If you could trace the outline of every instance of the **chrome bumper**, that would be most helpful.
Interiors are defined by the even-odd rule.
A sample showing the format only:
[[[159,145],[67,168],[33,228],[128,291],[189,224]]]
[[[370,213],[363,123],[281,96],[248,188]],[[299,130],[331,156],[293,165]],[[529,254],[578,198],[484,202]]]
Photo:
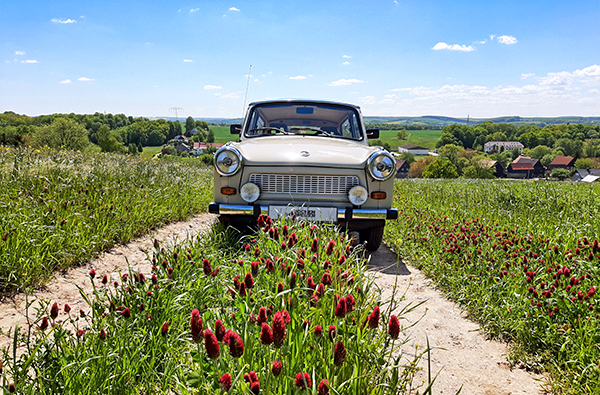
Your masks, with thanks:
[[[343,220],[374,219],[385,219],[392,220],[398,218],[398,212],[396,208],[386,209],[365,209],[343,208],[338,208],[338,219]],[[253,205],[255,206],[245,205],[230,205],[226,204],[210,203],[209,206],[209,213],[215,214],[232,215],[246,215],[258,217],[260,215],[268,215],[269,210],[267,206]]]

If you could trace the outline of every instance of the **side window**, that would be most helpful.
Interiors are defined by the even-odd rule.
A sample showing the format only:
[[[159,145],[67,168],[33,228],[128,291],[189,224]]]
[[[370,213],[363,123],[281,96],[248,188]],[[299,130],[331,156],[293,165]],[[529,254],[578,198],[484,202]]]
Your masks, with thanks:
[[[257,135],[262,133],[253,129],[256,129],[261,128],[265,126],[265,123],[263,119],[259,116],[257,112],[254,112],[248,129],[247,136],[253,136]]]
[[[360,136],[358,128],[358,124],[355,113],[353,114],[343,122],[341,126],[342,131],[342,135],[345,137],[357,139],[361,137]]]

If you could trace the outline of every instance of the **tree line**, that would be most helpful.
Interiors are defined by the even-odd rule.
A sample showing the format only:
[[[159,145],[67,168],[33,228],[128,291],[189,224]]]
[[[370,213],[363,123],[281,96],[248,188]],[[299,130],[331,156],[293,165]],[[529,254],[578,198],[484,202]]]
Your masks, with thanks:
[[[186,119],[185,123],[139,117],[98,113],[92,114],[56,114],[31,117],[8,111],[0,115],[0,145],[18,146],[22,145],[83,150],[90,146],[97,146],[102,152],[127,152],[132,153],[141,152],[144,146],[161,146],[180,134],[198,142],[214,142],[214,133],[210,128],[207,122],[194,120],[191,116]]]

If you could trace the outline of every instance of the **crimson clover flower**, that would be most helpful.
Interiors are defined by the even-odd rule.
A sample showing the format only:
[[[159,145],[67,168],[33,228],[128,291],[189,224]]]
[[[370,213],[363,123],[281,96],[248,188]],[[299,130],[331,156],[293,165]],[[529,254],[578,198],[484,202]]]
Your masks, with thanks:
[[[258,321],[256,322],[260,325],[265,322],[267,321],[267,312],[265,307],[260,307],[258,317]]]
[[[130,310],[128,307],[125,307],[120,314],[125,318],[127,319],[130,318],[131,315]]]
[[[343,318],[346,316],[347,308],[346,304],[346,300],[343,296],[342,298],[340,298],[337,304],[335,311],[335,316],[338,318]]]
[[[229,350],[230,354],[235,358],[240,358],[244,351],[244,346],[242,338],[238,334],[232,330],[228,330],[225,334],[224,339],[223,337],[223,342],[229,346]]]
[[[265,345],[269,345],[272,344],[273,340],[273,334],[270,327],[269,326],[266,322],[263,322],[261,328],[260,339],[261,343]]]
[[[249,289],[253,288],[254,284],[252,273],[249,272],[245,274],[244,283],[247,289]]]
[[[309,276],[307,279],[307,286],[312,289],[314,290],[316,287],[317,286],[312,277],[313,276]]]
[[[104,340],[105,340],[107,336],[106,332],[104,328],[101,328],[98,337],[99,335],[99,339]]]
[[[211,265],[207,258],[203,259],[203,271],[206,276],[207,276],[211,275],[212,271]]]
[[[59,309],[57,302],[55,302],[51,307],[50,311],[50,315],[52,319],[56,319],[58,315]]]
[[[301,389],[305,389],[310,387],[312,383],[310,377],[308,373],[304,372],[305,373],[299,373],[297,374],[294,382],[295,386]]]
[[[346,307],[347,313],[350,313],[353,309],[353,308],[356,304],[354,297],[350,294],[346,296]]]
[[[280,375],[282,368],[282,364],[279,360],[275,360],[273,363],[271,370],[273,375],[276,377]]]
[[[397,339],[399,335],[400,331],[400,326],[399,321],[396,315],[391,315],[388,326],[388,333],[392,339]]]
[[[276,348],[280,348],[283,343],[285,336],[285,332],[286,328],[285,323],[285,319],[282,312],[278,312],[274,314],[272,326],[273,336],[273,343]]]
[[[161,335],[164,337],[166,337],[168,333],[169,329],[169,322],[167,321],[165,321],[162,326],[161,329]]]
[[[203,324],[202,319],[200,313],[198,309],[194,309],[191,313],[191,317],[190,324],[192,337],[194,341],[199,341],[202,335],[203,328]]]
[[[323,329],[321,325],[316,325],[314,329],[314,334],[316,337],[320,337],[322,335]]]
[[[333,252],[335,246],[335,242],[332,240],[330,240],[327,246],[326,253],[327,255],[331,255]]]
[[[225,392],[228,392],[231,387],[232,383],[232,378],[230,374],[231,373],[224,373],[219,380],[219,383]]]
[[[311,245],[311,252],[315,253],[318,252],[318,238],[314,238]]]
[[[221,320],[219,319],[218,318],[215,322],[215,334],[219,342],[223,341],[226,331],[224,326]]]
[[[318,388],[318,395],[329,395],[329,384],[328,380],[324,379],[319,383]]]
[[[213,360],[218,358],[220,354],[220,349],[217,338],[209,328],[204,331],[204,342],[207,354]]]
[[[42,321],[40,325],[39,329],[43,331],[44,330],[48,328],[49,324],[48,318],[47,317],[43,317],[45,318],[42,318]]]
[[[327,286],[332,284],[332,280],[331,276],[329,272],[325,272],[322,276],[321,281],[321,283]]]
[[[380,310],[379,306],[375,306],[373,312],[369,315],[368,320],[368,322],[369,328],[374,329],[378,326],[380,318]]]
[[[93,279],[95,278],[96,274],[96,273],[95,269],[91,269],[89,272],[89,276]]]
[[[328,330],[328,334],[330,341],[334,342],[333,341],[337,334],[337,330],[335,326],[336,325],[331,325]]]
[[[336,343],[336,344],[334,348],[334,365],[339,366],[341,366],[345,360],[346,356],[346,350],[342,341],[341,340]]]

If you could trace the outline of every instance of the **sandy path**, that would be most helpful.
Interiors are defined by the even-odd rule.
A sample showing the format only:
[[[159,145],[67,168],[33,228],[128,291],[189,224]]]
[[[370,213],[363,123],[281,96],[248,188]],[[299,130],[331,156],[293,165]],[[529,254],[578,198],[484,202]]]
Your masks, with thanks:
[[[427,309],[425,316],[417,325],[409,330],[410,341],[405,349],[409,351],[414,350],[413,344],[426,345],[426,334],[431,346],[446,350],[437,349],[432,352],[432,366],[435,373],[440,372],[434,386],[434,394],[454,394],[462,387],[461,395],[536,395],[541,393],[538,381],[543,377],[530,374],[522,370],[510,370],[506,364],[507,346],[487,340],[478,333],[478,325],[465,318],[465,314],[452,302],[446,299],[443,294],[433,288],[425,276],[415,268],[401,264],[398,279],[398,289],[402,292],[412,283],[403,304],[425,301],[419,308],[405,317],[411,322],[418,320]],[[99,277],[108,274],[114,279],[127,268],[127,261],[136,270],[149,274],[151,266],[142,250],[152,250],[155,237],[162,244],[170,244],[187,239],[207,230],[215,220],[215,215],[204,214],[187,221],[170,224],[148,235],[135,240],[127,245],[114,248],[87,264],[58,275],[45,289],[34,292],[28,299],[56,301],[62,309],[67,302],[76,313],[81,309],[87,310],[76,286],[80,287],[89,295],[93,294],[88,272],[94,267]],[[396,276],[395,262],[397,258],[387,247],[383,246],[372,255],[371,263],[377,284],[382,288],[384,300],[391,296]],[[4,334],[18,322],[25,324],[25,295],[17,295],[11,300],[0,302],[0,329]],[[6,347],[11,341],[9,337],[0,335],[0,348]],[[36,303],[31,303],[29,315],[34,315]],[[425,372],[421,378],[427,379]]]
[[[434,349],[431,355],[432,377],[439,372],[433,388],[435,394],[455,394],[462,386],[461,395],[533,395],[542,394],[540,383],[544,376],[532,374],[520,369],[510,369],[507,363],[508,347],[504,344],[488,340],[480,334],[478,325],[465,317],[466,313],[432,286],[429,279],[417,269],[409,265],[401,263],[398,272],[398,292],[401,294],[410,286],[401,307],[409,303],[415,304],[425,301],[421,306],[405,316],[408,320],[400,323],[406,326],[424,316],[418,324],[407,331],[410,339],[404,350],[408,353],[414,354],[414,345],[426,346],[428,337],[430,346]],[[382,300],[391,298],[396,277],[396,255],[383,245],[371,258],[372,269],[377,283],[383,291]],[[421,364],[425,369],[419,377],[423,380],[427,380],[426,361]]]

